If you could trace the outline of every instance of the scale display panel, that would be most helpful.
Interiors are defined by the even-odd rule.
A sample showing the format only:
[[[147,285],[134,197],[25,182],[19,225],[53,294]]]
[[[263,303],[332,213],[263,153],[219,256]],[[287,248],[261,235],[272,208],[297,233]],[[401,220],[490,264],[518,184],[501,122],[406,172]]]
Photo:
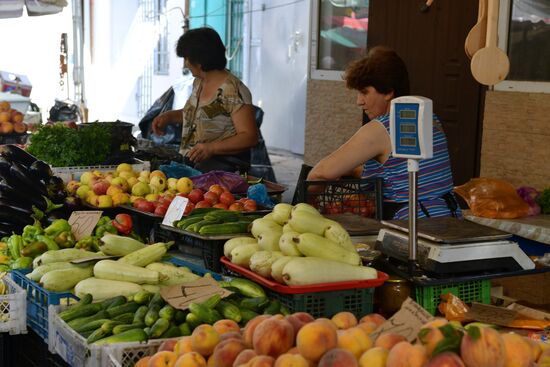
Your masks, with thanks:
[[[433,143],[432,120],[433,116],[432,109],[432,101],[424,97],[414,96],[405,96],[393,99],[391,103],[390,116],[390,132],[392,145],[393,155],[397,157],[412,159],[424,159],[433,157]]]

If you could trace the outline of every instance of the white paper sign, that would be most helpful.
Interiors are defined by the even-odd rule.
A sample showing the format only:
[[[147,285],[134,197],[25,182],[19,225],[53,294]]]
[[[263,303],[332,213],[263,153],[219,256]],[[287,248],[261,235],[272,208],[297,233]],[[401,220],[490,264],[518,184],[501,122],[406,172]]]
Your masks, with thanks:
[[[92,234],[92,233],[102,214],[102,211],[73,211],[68,221],[71,226],[72,232],[74,236],[77,241]]]
[[[176,196],[172,201],[164,217],[162,224],[169,226],[173,226],[173,222],[181,219],[189,201],[189,199],[181,196]]]

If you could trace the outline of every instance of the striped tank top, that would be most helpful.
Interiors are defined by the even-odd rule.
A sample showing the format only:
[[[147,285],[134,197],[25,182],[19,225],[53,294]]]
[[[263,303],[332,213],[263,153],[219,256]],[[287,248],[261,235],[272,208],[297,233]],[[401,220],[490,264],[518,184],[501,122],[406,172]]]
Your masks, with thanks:
[[[433,141],[433,158],[419,161],[418,181],[418,199],[427,211],[431,217],[437,217],[452,216],[442,196],[452,191],[453,183],[449,157],[446,138],[444,132],[436,127],[436,121],[439,125],[439,119],[434,114]],[[364,164],[362,177],[380,177],[384,179],[383,194],[384,202],[399,203],[407,203],[409,198],[408,181],[407,159],[394,157],[390,154],[388,160],[382,164],[372,158]],[[408,219],[408,205],[405,205],[395,213],[393,219]],[[385,114],[376,119],[385,127],[389,135],[389,114]],[[418,207],[418,218],[425,217],[424,212]],[[461,216],[460,209],[457,209],[457,216]]]

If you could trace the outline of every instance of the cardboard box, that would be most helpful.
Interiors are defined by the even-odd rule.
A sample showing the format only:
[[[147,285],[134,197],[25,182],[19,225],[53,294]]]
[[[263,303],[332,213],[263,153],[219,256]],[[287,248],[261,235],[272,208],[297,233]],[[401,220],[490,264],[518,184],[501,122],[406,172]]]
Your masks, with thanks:
[[[28,78],[24,75],[17,74],[5,71],[0,71],[0,92],[9,92],[21,95],[27,97],[31,95],[32,86]]]
[[[30,104],[30,98],[17,94],[12,93],[0,92],[0,101],[8,101],[10,104],[12,109],[18,110],[24,114],[26,113]]]

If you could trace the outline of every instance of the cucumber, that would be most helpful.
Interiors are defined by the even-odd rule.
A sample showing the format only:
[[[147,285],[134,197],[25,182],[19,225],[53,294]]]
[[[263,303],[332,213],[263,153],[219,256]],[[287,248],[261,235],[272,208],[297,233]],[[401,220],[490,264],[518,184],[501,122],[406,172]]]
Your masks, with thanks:
[[[90,344],[95,342],[112,334],[111,333],[110,331],[106,331],[101,327],[95,330],[87,337],[86,342]]]
[[[144,321],[145,325],[150,327],[154,324],[159,317],[160,306],[156,305],[151,306],[145,316]]]
[[[75,319],[90,316],[102,310],[101,304],[97,303],[95,304],[91,304],[77,305],[70,308],[61,312],[59,316],[64,322],[69,322]]]
[[[145,316],[147,313],[149,309],[147,306],[143,305],[144,306],[140,306],[136,312],[135,312],[133,320],[133,323],[143,323],[144,321]]]
[[[232,320],[238,323],[242,320],[242,316],[240,311],[238,307],[230,303],[223,300],[217,305],[217,309],[221,314],[224,318]]]
[[[134,302],[138,303],[139,305],[143,305],[148,304],[153,296],[153,294],[152,293],[145,290],[142,290],[134,295],[133,298]]]
[[[109,317],[113,318],[119,315],[127,313],[135,313],[140,306],[139,304],[134,301],[117,306],[113,307],[109,307],[107,310]]]
[[[151,327],[149,334],[149,338],[157,339],[158,338],[165,332],[167,331],[170,326],[170,322],[167,320],[163,318],[158,318],[155,322]]]
[[[247,233],[249,228],[250,222],[243,221],[243,222],[239,221],[237,222],[233,222],[217,224],[208,224],[200,227],[199,234],[204,235],[229,234]]]
[[[203,226],[215,224],[219,224],[223,223],[221,221],[216,219],[210,220],[205,219],[201,221],[193,224],[192,224],[185,229],[188,231],[195,232],[199,233],[200,230]]]
[[[268,305],[263,311],[264,314],[273,315],[279,314],[280,312],[281,306],[281,302],[278,300],[271,300]]]
[[[247,298],[243,299],[240,303],[240,308],[242,309],[246,309],[251,310],[258,313],[262,311],[269,303],[269,299],[265,297],[256,297],[254,298]]]
[[[91,304],[93,300],[93,296],[90,294],[88,293],[81,297],[79,303],[76,305],[80,306],[88,304]]]
[[[135,315],[133,312],[128,312],[130,313],[126,313],[118,315],[113,318],[114,321],[118,321],[123,324],[125,324],[132,323]]]
[[[153,305],[158,305],[160,310],[165,304],[165,302],[160,294],[161,293],[155,293],[151,299],[148,305],[149,309],[151,309]]]
[[[168,320],[166,321],[170,321],[174,318],[175,314],[175,309],[171,306],[167,304],[159,311],[159,317]]]
[[[127,300],[125,296],[120,295],[118,296],[112,297],[105,300],[101,302],[103,309],[107,309],[110,307],[114,307],[123,304],[127,302]]]
[[[202,323],[198,316],[191,312],[187,314],[186,319],[186,324],[191,328],[189,329],[193,330]]]
[[[179,325],[180,336],[187,336],[191,335],[192,332],[190,327],[188,323],[184,322]]]
[[[90,316],[77,318],[68,322],[68,326],[75,330],[76,330],[86,324],[95,320],[103,319],[107,319],[108,315],[106,311],[102,310]]]
[[[216,220],[221,221],[224,223],[232,222],[236,222],[240,220],[241,216],[236,212],[223,210],[224,211],[216,211],[208,213],[204,216],[205,221],[206,220]]]
[[[189,303],[189,310],[198,317],[201,322],[213,325],[214,323],[222,318],[218,311],[214,309],[210,309],[202,305],[203,304]]]
[[[119,334],[110,336],[99,340],[93,343],[96,345],[100,345],[117,343],[132,342],[145,342],[147,339],[147,335],[143,329],[137,328],[123,332]]]
[[[229,282],[229,286],[237,289],[241,295],[252,298],[257,297],[266,297],[265,292],[261,286],[249,280],[241,278],[234,278]]]
[[[77,328],[73,329],[78,333],[83,332],[95,330],[102,327],[103,324],[110,321],[112,321],[108,319],[97,319],[99,320],[94,320],[82,325]]]
[[[175,322],[179,324],[183,323],[184,322],[188,312],[178,309],[175,311],[174,320]]]
[[[101,329],[106,333],[111,334],[114,327],[122,323],[119,321],[112,320],[103,324],[102,323]]]
[[[221,295],[217,294],[214,294],[205,301],[200,304],[202,305],[210,309],[211,309],[215,308],[217,304],[221,301]]]
[[[126,331],[138,328],[142,330],[145,325],[142,323],[134,323],[130,324],[123,324],[117,325],[113,328],[112,333],[115,335],[119,334]]]
[[[197,223],[202,220],[203,220],[203,216],[196,216],[188,218],[179,221],[176,225],[176,227],[180,229],[184,229],[192,224]]]
[[[240,312],[241,312],[242,320],[242,324],[244,325],[249,321],[255,317],[259,314],[251,310],[245,309],[241,309]]]
[[[172,338],[181,336],[180,330],[178,326],[173,324],[170,324],[170,326],[160,337],[161,339],[168,338]]]
[[[197,215],[202,215],[202,216],[206,215],[206,214],[214,211],[218,211],[223,210],[220,208],[198,208],[194,209],[190,212],[188,217],[194,216]]]

